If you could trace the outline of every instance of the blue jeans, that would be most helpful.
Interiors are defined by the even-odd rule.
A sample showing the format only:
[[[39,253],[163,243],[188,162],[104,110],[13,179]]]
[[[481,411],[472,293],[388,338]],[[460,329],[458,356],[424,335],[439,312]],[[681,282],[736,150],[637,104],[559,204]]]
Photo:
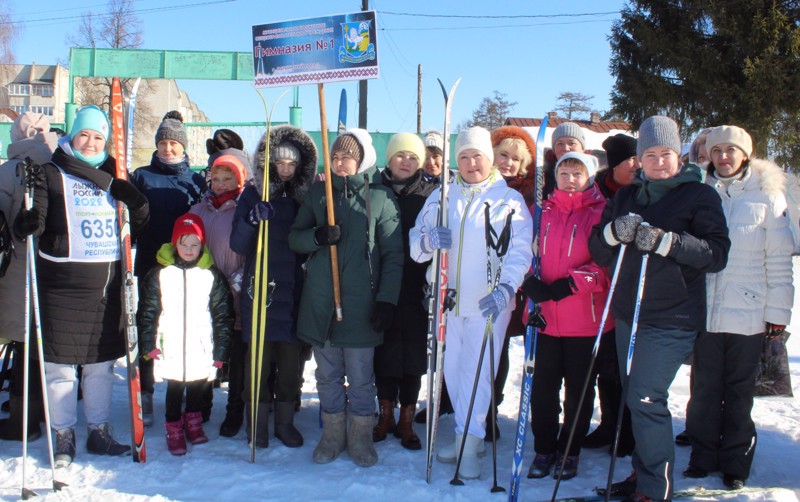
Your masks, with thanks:
[[[627,378],[627,404],[631,413],[632,428],[636,444],[631,462],[637,475],[637,492],[656,499],[671,499],[674,486],[673,479],[675,456],[673,437],[672,418],[668,406],[668,390],[684,360],[692,351],[698,332],[692,330],[639,325],[636,335],[630,373]],[[616,334],[617,350],[622,378],[626,383],[627,360],[632,327],[626,322],[618,319],[616,323]]]

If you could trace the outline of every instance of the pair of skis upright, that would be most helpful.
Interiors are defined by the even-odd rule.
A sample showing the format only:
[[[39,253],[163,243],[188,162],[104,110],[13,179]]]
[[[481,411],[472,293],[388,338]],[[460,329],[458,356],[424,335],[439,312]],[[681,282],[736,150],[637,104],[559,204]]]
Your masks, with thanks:
[[[140,378],[138,364],[138,331],[136,323],[136,297],[131,246],[130,223],[128,209],[124,203],[118,202],[117,214],[119,238],[122,258],[122,301],[127,358],[127,377],[131,410],[131,436],[132,456],[134,462],[146,462],[146,457]],[[122,87],[119,78],[115,77],[112,82],[111,109],[113,133],[116,157],[116,178],[127,181],[132,157],[135,105],[140,79],[136,80],[130,95],[127,113],[127,141],[123,103]]]
[[[508,502],[516,502],[519,497],[519,489],[523,466],[524,450],[531,407],[531,398],[538,329],[529,321],[526,329],[523,373],[518,420],[516,430],[516,435]],[[534,243],[538,243],[541,222],[544,184],[544,147],[548,118],[546,115],[542,120],[536,142],[535,203],[535,209],[533,217],[533,233]],[[540,276],[540,253],[537,245],[532,264],[533,273],[538,277]],[[538,307],[529,299],[529,316],[539,316]]]
[[[432,476],[432,464],[438,423],[443,377],[443,365],[445,346],[447,304],[451,301],[448,288],[448,249],[434,250],[432,267],[435,275],[431,290],[431,298],[429,303],[428,316],[427,350],[428,362],[427,378],[428,386],[428,403],[426,417],[426,481],[431,484]],[[448,227],[448,202],[450,139],[450,122],[453,94],[462,79],[458,78],[448,93],[442,82],[438,80],[445,100],[445,115],[443,137],[443,163],[437,215],[437,226]]]

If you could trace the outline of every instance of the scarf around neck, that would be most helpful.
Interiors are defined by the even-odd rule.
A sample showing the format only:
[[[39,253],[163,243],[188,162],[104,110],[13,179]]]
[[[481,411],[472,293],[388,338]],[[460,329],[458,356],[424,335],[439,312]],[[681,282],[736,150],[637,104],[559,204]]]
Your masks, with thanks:
[[[680,171],[674,176],[666,179],[656,180],[650,180],[645,177],[642,169],[631,184],[637,187],[635,197],[637,203],[644,206],[648,206],[657,202],[675,188],[686,183],[702,181],[702,174],[700,168],[694,164],[688,163],[683,165]]]

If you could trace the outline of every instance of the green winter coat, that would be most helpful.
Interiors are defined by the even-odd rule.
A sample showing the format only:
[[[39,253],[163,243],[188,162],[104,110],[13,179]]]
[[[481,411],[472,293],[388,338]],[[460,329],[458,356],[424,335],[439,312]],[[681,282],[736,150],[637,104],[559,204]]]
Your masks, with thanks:
[[[403,244],[397,202],[391,190],[383,186],[379,171],[373,166],[358,174],[344,177],[332,174],[335,220],[341,229],[341,237],[337,247],[343,321],[335,321],[330,254],[330,247],[315,245],[314,240],[315,229],[327,223],[325,183],[315,183],[310,189],[290,230],[289,245],[295,252],[310,255],[306,265],[306,276],[299,309],[297,334],[300,339],[315,346],[322,346],[329,338],[333,347],[348,348],[365,348],[379,346],[383,341],[383,333],[374,331],[369,322],[375,300],[396,305],[402,280]],[[370,201],[366,205],[366,193]]]

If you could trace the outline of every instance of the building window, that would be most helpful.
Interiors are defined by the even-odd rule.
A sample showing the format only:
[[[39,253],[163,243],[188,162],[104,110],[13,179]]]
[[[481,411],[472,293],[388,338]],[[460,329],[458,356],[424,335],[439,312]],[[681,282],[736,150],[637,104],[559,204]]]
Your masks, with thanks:
[[[30,111],[40,114],[48,116],[52,116],[53,114],[53,107],[51,106],[43,106],[34,105],[30,106]]]
[[[52,97],[54,94],[54,86],[45,84],[34,84],[32,87],[32,94],[35,95],[45,97]]]
[[[24,96],[30,95],[31,91],[31,86],[28,84],[19,84],[13,83],[8,86],[11,95],[26,95]]]
[[[11,105],[10,108],[14,111],[19,114],[22,114],[28,111],[29,111],[28,106],[26,105]]]

